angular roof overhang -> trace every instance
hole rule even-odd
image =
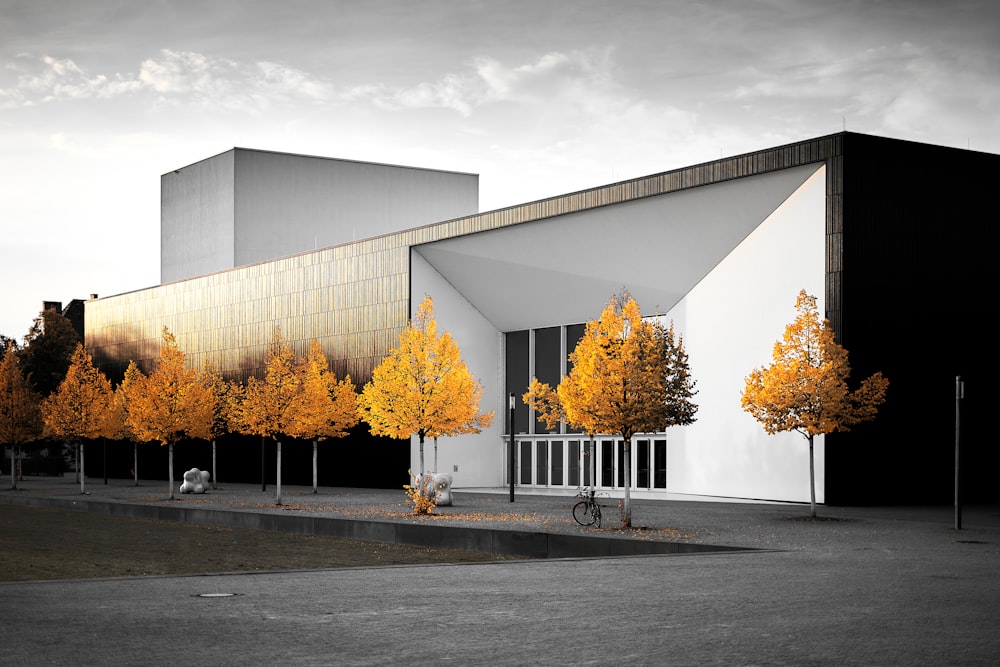
[[[584,322],[597,316],[612,295],[626,290],[634,296],[646,315],[667,312],[809,178],[823,163],[810,164],[608,205],[414,246],[411,251],[420,255],[501,331]]]

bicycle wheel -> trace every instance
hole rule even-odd
[[[577,523],[583,526],[588,526],[593,524],[596,518],[590,508],[590,504],[586,501],[580,501],[573,506],[573,516]]]

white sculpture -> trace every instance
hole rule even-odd
[[[452,506],[452,494],[451,489],[453,478],[451,474],[447,473],[433,473],[431,479],[431,483],[428,487],[435,492],[435,504],[438,506]]]
[[[210,477],[210,472],[206,471],[202,471],[197,468],[193,468],[183,474],[183,482],[180,486],[180,493],[203,493],[207,490]]]

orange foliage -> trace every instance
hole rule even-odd
[[[669,426],[693,423],[697,407],[691,400],[695,392],[682,339],[676,337],[672,325],[668,328],[657,322],[643,319],[638,304],[627,292],[621,299],[613,296],[597,320],[588,322],[583,336],[569,357],[572,368],[555,389],[533,378],[523,399],[550,428],[563,421],[590,434],[620,434],[625,444],[625,475],[623,523],[628,528],[631,524],[630,471],[631,437],[637,433],[662,431]]]
[[[116,408],[112,387],[105,375],[93,365],[92,358],[81,343],[76,345],[65,377],[54,392],[42,402],[41,408],[47,434],[72,441],[105,437],[114,437],[120,430],[120,413]]]
[[[794,430],[804,436],[809,445],[810,465],[811,515],[816,516],[814,459],[813,444],[816,435],[849,430],[851,426],[874,418],[880,405],[884,402],[889,381],[879,372],[864,380],[856,391],[850,393],[847,382],[850,375],[847,350],[835,341],[833,331],[826,319],[820,320],[816,298],[801,290],[796,301],[797,318],[785,328],[782,340],[775,343],[772,354],[773,362],[770,366],[754,369],[746,379],[741,401],[743,408],[762,424],[768,434]]]
[[[184,438],[212,439],[220,400],[213,388],[213,381],[206,380],[204,372],[186,367],[186,354],[178,348],[175,336],[163,326],[161,349],[156,366],[148,377],[132,361],[128,367],[120,390],[124,400],[125,425],[137,441],[154,441],[169,447],[169,497],[174,498],[173,467],[173,444]]]
[[[753,370],[747,378],[741,401],[743,408],[757,419],[769,434],[793,430],[806,437],[847,430],[853,425],[875,418],[879,405],[884,402],[889,381],[877,372],[862,382],[858,390],[850,393],[847,383],[850,373],[847,351],[834,340],[834,334],[827,320],[820,321],[816,306],[816,298],[802,290],[796,301],[797,318],[785,328],[783,339],[774,344],[772,365]]]
[[[372,433],[402,439],[417,435],[420,440],[421,474],[423,474],[423,444],[426,436],[436,437],[478,432],[492,423],[493,412],[479,413],[479,403],[482,393],[481,384],[473,379],[465,363],[460,359],[460,350],[448,332],[438,334],[431,297],[425,297],[413,322],[402,332],[399,345],[374,369],[371,381],[365,385],[358,399],[359,416],[369,425]]]

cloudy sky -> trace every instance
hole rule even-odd
[[[44,301],[104,296],[155,285],[159,280],[159,175],[236,146],[479,173],[483,211],[844,130],[1000,153],[1000,4],[992,0],[907,1],[771,0],[524,0],[250,0],[246,1],[0,0],[0,334],[21,338]]]

